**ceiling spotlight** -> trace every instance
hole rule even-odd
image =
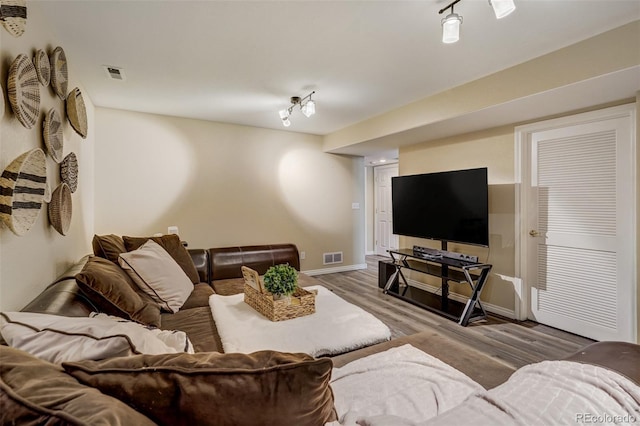
[[[442,21],[442,26],[443,30],[442,37],[442,42],[447,44],[452,43],[459,41],[460,30],[460,26],[462,22],[462,17],[454,12],[452,7],[452,13],[446,16]]]
[[[315,114],[315,103],[314,101],[310,99],[302,108],[301,110],[303,114],[307,117],[309,117]]]
[[[295,106],[298,105],[302,113],[307,117],[314,115],[316,111],[315,106],[315,102],[310,98],[316,92],[314,91],[309,94],[303,98],[297,97],[291,97],[290,99],[291,105],[287,109],[281,110],[279,112],[280,117],[285,127],[289,127],[291,124],[289,118]]]
[[[492,6],[497,19],[500,19],[507,16],[513,12],[516,8],[513,0],[489,0],[489,4]]]
[[[462,0],[455,0],[437,13],[441,14],[450,9],[450,13],[442,20],[442,39],[443,43],[454,43],[458,41],[460,36],[460,27],[462,23],[462,17],[454,12],[454,5],[455,5]],[[516,8],[513,0],[488,0],[494,11],[497,19],[500,19],[512,13]]]
[[[448,44],[457,42],[459,40],[460,30],[460,26],[462,22],[462,17],[454,12],[454,5],[461,0],[456,0],[438,12],[441,14],[451,8],[451,12],[441,21],[442,27],[442,42]]]

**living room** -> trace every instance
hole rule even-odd
[[[640,31],[638,8],[613,22],[595,24],[590,33],[557,43],[557,47],[499,70],[488,71],[471,81],[443,87],[427,96],[416,97],[326,133],[282,128],[277,117],[278,107],[265,106],[280,129],[241,124],[243,117],[232,120],[192,118],[112,106],[108,97],[98,98],[83,84],[83,76],[103,72],[95,62],[96,70],[87,71],[73,47],[78,43],[50,12],[51,2],[30,1],[27,27],[23,35],[15,38],[2,29],[2,65],[0,76],[5,94],[10,63],[21,53],[31,57],[37,48],[50,52],[57,46],[65,47],[69,68],[69,89],[80,87],[87,110],[88,134],[84,140],[68,124],[64,124],[65,154],[75,152],[79,161],[79,185],[73,196],[73,219],[65,237],[51,228],[44,209],[30,231],[18,238],[4,224],[0,229],[0,311],[19,310],[81,256],[92,252],[91,241],[94,234],[143,235],[166,233],[169,226],[178,226],[181,237],[193,248],[203,248],[293,242],[304,255],[300,270],[314,273],[355,270],[366,266],[366,254],[372,251],[373,212],[365,207],[370,201],[369,190],[373,184],[371,168],[364,155],[386,149],[397,149],[399,173],[403,175],[488,166],[489,176],[490,248],[459,247],[466,252],[490,259],[494,269],[481,299],[507,317],[520,318],[518,299],[522,286],[516,247],[517,187],[515,128],[529,123],[640,102],[637,83]],[[0,143],[0,165],[4,169],[18,154],[43,145],[39,128],[25,129],[12,112],[6,93]],[[64,103],[47,88],[41,88],[41,115],[52,107],[64,112]],[[286,108],[290,96],[305,96],[308,92],[302,85],[278,93]],[[323,252],[343,252],[343,264],[323,265]],[[433,33],[439,38],[440,26],[437,11],[444,3],[426,2],[427,14],[435,14],[437,26]],[[125,67],[128,81],[102,84],[126,84],[145,80],[126,69],[126,64],[107,63]],[[322,104],[322,92],[336,89],[317,87],[318,117],[329,107]],[[638,241],[640,188],[636,183],[635,232]],[[445,58],[459,68],[468,66],[463,58],[445,52]],[[47,176],[58,185],[57,165],[49,158]],[[429,241],[401,238],[401,246],[430,245]],[[245,102],[243,98],[227,100],[229,110]],[[195,107],[211,101],[192,93]],[[630,69],[635,88],[613,82],[627,82]],[[635,312],[635,328],[640,331],[640,316]],[[455,7],[461,14],[464,8],[465,1]],[[291,121],[307,119],[298,113]],[[635,277],[639,273],[636,250]],[[636,305],[640,305],[640,292],[636,292]],[[296,42],[295,49],[304,49],[304,44]],[[614,2],[628,8],[631,2]],[[473,19],[470,13],[461,29]],[[393,66],[386,71],[392,80]],[[489,48],[480,54],[491,56]],[[209,54],[194,50],[193,55]]]

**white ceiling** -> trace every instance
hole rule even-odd
[[[278,129],[283,129],[277,111],[288,106],[290,96],[303,96],[316,90],[317,115],[307,118],[297,111],[292,117],[291,131],[324,135],[428,96],[523,62],[640,18],[640,0],[516,0],[517,11],[498,22],[487,0],[463,0],[454,8],[464,19],[460,41],[452,45],[442,45],[439,9],[449,4],[449,0],[397,1],[125,1],[32,1],[28,4],[43,13],[61,46],[65,49],[70,69],[82,83],[95,105],[99,106]],[[103,65],[122,67],[127,78],[123,83],[107,79]]]

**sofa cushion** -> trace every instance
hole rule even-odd
[[[194,286],[185,273],[164,248],[152,240],[149,240],[136,250],[121,254],[119,260],[120,265],[140,288],[165,310],[174,313],[180,309],[194,289]]]
[[[95,255],[113,262],[117,264],[119,255],[127,251],[125,247],[123,239],[119,236],[112,234],[107,235],[94,235],[92,242],[93,251]]]
[[[161,314],[161,328],[164,330],[181,330],[186,333],[193,345],[196,352],[223,352],[222,344],[212,316],[211,309],[208,305],[207,307],[196,307],[188,309],[182,309],[178,312],[174,314],[166,313]]]
[[[138,323],[104,314],[94,314],[90,317],[73,317],[27,312],[0,312],[0,330],[3,337],[10,346],[23,350],[39,358],[54,363],[60,363],[64,361],[96,360],[119,356],[127,356],[135,354],[157,354],[183,352],[193,352],[193,348],[184,331],[167,331],[149,328]]]
[[[143,323],[148,325],[159,326],[160,322],[160,307],[133,282],[126,272],[115,263],[99,257],[93,257],[88,260],[83,269],[75,278],[78,285],[85,294],[102,312]]]
[[[0,424],[62,424],[125,425],[133,424],[142,426],[155,424],[150,420],[122,402],[95,389],[82,384],[66,373],[61,367],[38,359],[22,351],[4,346],[0,346],[0,417]]]
[[[123,236],[124,245],[127,251],[132,251],[137,249],[147,242],[150,239],[157,243],[168,252],[171,257],[175,260],[189,278],[193,284],[200,283],[200,278],[198,272],[190,255],[186,248],[183,245],[178,235],[172,234],[159,237],[135,237]]]
[[[269,351],[261,351],[251,354],[226,354],[210,353],[128,357],[95,362],[89,361],[62,364],[65,370],[81,381],[123,401],[158,422],[169,424],[265,425],[294,424],[298,426],[323,424],[334,419],[333,396],[329,383],[333,364],[329,358],[315,359],[305,354],[292,354]]]
[[[209,308],[209,297],[215,293],[211,286],[205,283],[198,283],[193,286],[193,290],[184,304],[181,309],[182,310],[194,308],[199,307],[205,307]]]

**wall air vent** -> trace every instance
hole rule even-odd
[[[112,66],[104,65],[103,68],[108,78],[112,80],[122,81],[126,80],[126,77],[122,68]]]
[[[343,263],[343,252],[334,252],[332,253],[324,253],[323,256],[323,264],[325,265],[330,264],[334,264]]]

